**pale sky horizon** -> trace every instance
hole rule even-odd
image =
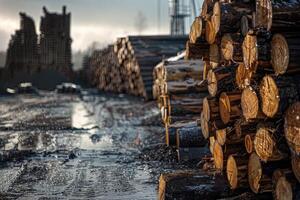
[[[71,36],[73,39],[72,49],[76,51],[80,50],[84,50],[94,41],[104,46],[115,41],[117,37],[129,35],[137,35],[138,33],[135,23],[138,13],[141,12],[145,16],[147,26],[142,34],[146,35],[155,34],[169,34],[169,20],[168,0],[82,0],[0,0],[0,51],[6,51],[9,40],[11,36],[19,27],[20,21],[19,12],[24,12],[34,19],[37,33],[39,33],[40,18],[43,14],[42,6],[45,6],[51,12],[56,12],[61,13],[63,4],[67,6],[67,11],[72,13],[71,22]],[[200,5],[202,0],[196,1]]]

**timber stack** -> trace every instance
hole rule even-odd
[[[147,100],[152,98],[153,69],[162,59],[174,56],[185,48],[186,36],[129,36],[125,38],[119,38],[115,44],[101,51],[95,51],[93,55],[90,58],[90,70],[94,78],[92,84],[96,85],[101,90],[120,93],[121,92],[143,97]]]
[[[203,137],[208,141],[212,159],[204,159],[209,161],[213,160],[213,167],[216,172],[224,175],[230,188],[235,191],[239,189],[250,190],[256,194],[271,193],[275,199],[290,199],[295,198],[295,192],[299,191],[300,173],[300,122],[300,89],[299,85],[300,65],[300,31],[299,27],[300,19],[300,2],[294,1],[283,1],[279,3],[268,0],[258,0],[250,1],[238,0],[228,1],[204,0],[201,15],[196,18],[191,27],[189,42],[187,42],[185,57],[191,62],[198,59],[203,59],[202,68],[203,74],[198,78],[206,84],[208,95],[202,99],[201,114],[197,117]]]

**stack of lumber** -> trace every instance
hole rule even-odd
[[[153,68],[166,57],[176,56],[178,52],[184,50],[187,37],[185,36],[129,36],[125,38],[119,38],[115,44],[111,47],[102,51],[95,52],[90,61],[94,67],[94,73],[98,88],[102,90],[116,92],[122,92],[142,97],[146,99],[152,99]]]
[[[299,144],[300,94],[299,80],[300,68],[299,54],[300,44],[300,32],[298,28],[300,20],[300,2],[293,2],[275,3],[270,0],[260,0],[248,1],[238,0],[228,1],[204,0],[201,15],[196,18],[191,28],[190,39],[187,44],[186,59],[200,59],[204,61],[202,78],[206,81],[209,94],[202,101],[202,111],[200,116],[200,123],[203,136],[209,143],[209,148],[213,157],[214,169],[227,177],[228,184],[232,190],[242,189],[248,189],[257,194],[272,192],[274,199],[292,199],[300,181],[300,155]]]
[[[153,84],[153,95],[157,100],[159,108],[161,112],[162,120],[165,126],[166,134],[166,144],[169,146],[177,146],[179,152],[178,156],[180,160],[188,160],[196,155],[197,157],[197,149],[205,145],[199,125],[198,127],[197,119],[199,118],[202,108],[203,98],[208,95],[206,82],[202,79],[203,69],[203,62],[200,60],[185,60],[181,59],[186,55],[184,54],[176,58],[172,58],[163,61],[155,67],[153,74],[155,80]]]

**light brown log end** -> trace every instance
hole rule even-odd
[[[246,135],[245,138],[245,146],[247,153],[251,154],[254,150],[252,137],[250,135]]]
[[[252,73],[248,68],[247,70],[242,62],[238,67],[236,71],[236,83],[239,88],[239,89],[243,89],[249,86],[250,86],[251,81],[252,77]]]
[[[275,116],[278,111],[279,107],[280,99],[279,95],[279,91],[277,87],[276,83],[272,77],[268,75],[266,75],[262,80],[260,84],[260,94],[261,100],[262,106],[261,104],[262,111],[266,116],[271,118]]]
[[[272,39],[271,44],[271,62],[274,70],[277,75],[282,74],[284,74],[287,70],[289,63],[289,49],[288,44],[284,36],[280,34],[275,34]]]
[[[243,113],[243,117],[244,116],[246,120],[253,119],[254,119],[258,116],[259,110],[259,103],[258,98],[256,93],[252,88],[248,87],[247,88],[243,90],[241,100],[241,105]]]
[[[260,160],[256,153],[252,153],[250,156],[248,164],[248,180],[250,187],[253,192],[257,194],[259,192],[260,186],[260,181],[262,177],[262,169]]]
[[[215,74],[212,69],[210,70],[209,71],[207,75],[208,91],[211,96],[214,97],[216,96],[218,89],[218,87],[217,82],[218,82]]]
[[[221,44],[221,51],[223,56],[225,60],[232,60],[233,56],[234,46],[233,47],[233,42],[232,38],[230,34],[226,34],[222,37]]]
[[[226,124],[230,121],[230,117],[231,109],[230,101],[226,93],[224,92],[220,95],[219,102],[219,106],[220,114],[221,118],[224,123],[225,124]]]
[[[208,43],[209,44],[213,44],[215,41],[216,37],[216,33],[214,29],[213,22],[212,24],[211,20],[207,20],[206,22],[205,35],[206,40]]]
[[[254,148],[257,154],[261,160],[266,162],[267,161],[274,155],[275,147],[276,143],[273,138],[271,132],[269,132],[268,128],[261,126],[260,125],[255,136],[254,143]]]
[[[246,69],[250,69],[252,71],[256,71],[257,65],[258,55],[257,42],[257,38],[255,35],[247,34],[245,38],[244,39],[242,47],[243,51],[243,58]]]
[[[221,130],[217,130],[216,133],[216,139],[221,146],[224,146],[226,142],[226,139],[227,129],[219,129]]]
[[[230,155],[227,161],[226,171],[227,177],[228,182],[231,188],[232,189],[236,189],[238,186],[238,169],[235,159],[232,155]]]
[[[222,146],[216,141],[214,144],[213,152],[214,162],[216,169],[220,170],[221,171],[223,170],[224,166],[224,158]]]

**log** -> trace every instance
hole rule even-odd
[[[243,59],[246,69],[249,69],[254,72],[256,71],[258,65],[260,65],[260,67],[266,67],[266,68],[270,67],[271,62],[271,46],[269,41],[270,39],[270,34],[268,33],[262,33],[258,35],[251,35],[249,32],[244,39],[242,47],[243,53]]]
[[[189,35],[189,39],[190,43],[194,44],[197,43],[201,36],[204,36],[205,32],[203,24],[204,21],[202,17],[196,17],[194,21],[191,26],[190,34]]]
[[[200,60],[200,59],[204,60],[208,60],[209,58],[209,45],[206,41],[202,40],[197,43],[194,43],[194,44],[188,41],[187,40],[186,47],[186,51],[185,60]]]
[[[216,131],[216,135],[215,137],[217,142],[222,146],[224,146],[226,143],[227,135],[227,131],[229,130],[225,129],[221,129]]]
[[[242,39],[241,34],[230,34],[226,33],[222,38],[221,43],[221,51],[223,56],[225,60],[230,61],[239,62],[243,62],[243,58],[242,49],[243,37]]]
[[[201,114],[201,118],[200,123],[201,121],[201,127],[204,138],[208,139],[211,136],[215,136],[215,133],[217,130],[226,128],[226,125],[219,119],[220,120],[209,121],[205,119],[203,112]]]
[[[235,9],[235,8],[232,3],[216,2],[215,1],[212,14],[211,19],[214,29],[216,36],[219,32],[219,34],[228,33],[235,33],[239,31],[240,27],[240,18],[241,20],[242,13]]]
[[[248,187],[247,172],[247,165],[248,161],[244,156],[242,157],[240,156],[230,155],[227,161],[226,170],[227,179],[229,184],[232,190],[233,189],[234,190],[241,187]]]
[[[214,148],[214,144],[216,141],[216,140],[214,136],[210,136],[212,137],[209,137],[209,148],[212,155],[213,155]]]
[[[167,146],[176,146],[177,143],[176,138],[177,130],[184,127],[184,128],[197,127],[197,122],[195,121],[179,121],[181,122],[177,122],[171,125],[166,125],[165,130],[166,128],[166,142]]]
[[[275,200],[292,200],[293,198],[293,189],[291,183],[287,180],[286,176],[282,170],[276,170],[273,174],[272,178],[273,186],[273,192],[272,190],[273,198]]]
[[[205,38],[208,43],[208,44],[212,44],[215,43],[216,39],[216,32],[212,22],[211,19],[209,19],[206,21],[205,34]]]
[[[177,129],[176,140],[178,150],[180,148],[202,147],[204,146],[208,143],[207,142],[203,136],[202,132],[200,127],[196,126],[194,127],[184,127]]]
[[[283,114],[291,103],[297,102],[299,99],[298,87],[297,85],[291,77],[276,77],[268,75],[266,75],[262,80],[259,87],[260,88],[259,90],[261,102],[261,108],[263,113],[268,117],[272,118],[276,116],[277,115],[282,116]]]
[[[227,124],[236,120],[240,118],[242,114],[242,111],[240,106],[241,102],[241,92],[239,91],[235,91],[231,92],[225,92],[221,93],[219,100],[219,109],[221,118],[224,124]]]
[[[159,185],[158,200],[184,199],[216,199],[228,196],[230,192],[225,179],[223,176],[215,176],[212,174],[206,173],[202,171],[196,170],[198,171],[179,171],[171,173],[165,173],[160,176],[159,181]]]
[[[214,5],[215,1],[213,0],[204,0],[202,5],[202,9],[200,15],[202,17],[206,20],[210,17],[211,14],[210,14],[213,10]]]
[[[238,65],[234,64],[233,65],[226,67],[220,67],[209,71],[208,74],[207,81],[208,87],[208,91],[211,96],[214,97],[223,92],[227,91],[231,91],[235,89],[236,87],[235,81],[234,78],[233,79],[237,66]]]
[[[210,66],[212,69],[216,68],[220,65],[221,59],[221,54],[219,46],[216,44],[211,44],[209,48],[209,58]]]
[[[189,93],[206,92],[207,90],[207,85],[206,81],[203,81],[191,79],[189,79],[185,80],[173,81],[164,82],[164,85],[162,86],[163,94],[184,94]]]
[[[249,69],[247,69],[243,63],[240,63],[237,68],[236,73],[235,79],[236,81],[236,85],[237,85],[239,89],[244,89],[249,86],[251,85],[252,75],[253,77],[253,72]]]
[[[254,139],[254,148],[256,153],[263,162],[272,161],[277,161],[282,160],[288,158],[288,149],[284,147],[286,145],[281,142],[283,139],[284,135],[283,137],[281,130],[281,128],[278,128],[278,125],[271,123],[266,123],[262,124],[258,124],[257,132]]]
[[[295,176],[299,183],[300,183],[300,158],[299,156],[292,153],[291,160],[292,170]]]
[[[204,81],[208,80],[207,79],[208,71],[212,68],[209,61],[205,61],[204,63],[203,76],[202,76]]]
[[[270,177],[264,175],[263,173],[263,169],[259,158],[256,153],[252,153],[250,156],[248,164],[248,182],[251,190],[255,193],[271,192],[272,190],[272,182]]]
[[[253,23],[253,27],[256,29],[266,29],[268,32],[271,28],[272,24],[272,18],[273,14],[272,9],[272,1],[270,0],[256,0],[256,6]]]
[[[248,87],[243,90],[241,100],[241,105],[243,113],[243,115],[246,120],[246,121],[250,121],[252,119],[265,119],[266,117],[262,112],[260,109],[259,102],[259,100],[257,94],[251,87]]]
[[[203,157],[209,153],[207,148],[201,147],[193,147],[185,148],[179,147],[177,150],[178,157],[178,161],[181,162],[196,161],[200,161],[202,158]]]
[[[201,61],[192,61],[178,60],[180,61],[171,62],[165,61],[163,66],[161,70],[162,78],[165,82],[172,81],[176,81],[190,79],[198,80],[202,80],[203,79],[202,74],[203,76],[203,62]]]
[[[211,121],[220,119],[219,104],[217,99],[212,97],[205,97],[203,100],[203,109],[202,111],[204,119],[208,121]]]
[[[276,34],[272,37],[271,46],[271,62],[276,75],[299,72],[300,70],[300,63],[299,65],[300,58],[300,54],[298,50],[299,48],[300,42],[300,38],[298,33],[291,34],[287,33],[282,33],[284,34]]]
[[[292,152],[297,155],[300,155],[300,121],[299,123],[300,115],[300,102],[298,102],[291,105],[286,112],[284,120],[285,120],[284,125],[284,131],[286,140]],[[299,173],[300,175],[300,170]]]
[[[244,145],[240,144],[235,144],[227,145],[224,147],[223,147],[216,141],[214,144],[213,153],[214,161],[216,169],[223,172],[224,166],[226,166],[228,157],[231,155],[241,156],[245,156],[245,154]]]

